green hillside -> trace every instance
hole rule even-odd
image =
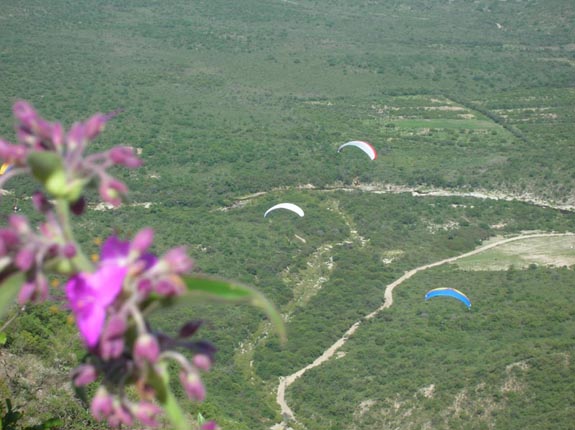
[[[569,428],[575,420],[573,356],[573,237],[564,235],[561,247],[546,240],[536,248],[503,247],[418,273],[394,290],[394,305],[368,320],[364,318],[383,304],[385,288],[409,270],[471,251],[482,244],[530,232],[575,233],[575,10],[571,0],[475,1],[421,0],[169,0],[2,0],[0,10],[0,136],[10,141],[14,136],[11,106],[17,99],[29,100],[47,119],[64,121],[67,126],[94,113],[123,109],[96,142],[94,151],[120,144],[134,146],[145,162],[140,169],[114,172],[131,187],[130,202],[118,210],[99,208],[96,194],[88,196],[89,214],[78,220],[78,237],[95,251],[93,240],[116,232],[128,236],[149,224],[156,230],[155,252],[185,243],[196,262],[196,270],[253,285],[275,303],[286,318],[289,342],[282,348],[262,315],[249,307],[181,306],[154,318],[154,324],[169,331],[193,317],[206,321],[199,334],[217,343],[216,368],[207,376],[208,398],[204,404],[189,406],[189,412],[216,419],[223,429],[268,429],[283,420],[296,430],[396,428],[472,429]],[[66,429],[100,428],[66,386],[66,374],[80,355],[80,345],[62,314],[43,304],[16,319],[0,352],[7,362],[8,375],[0,375],[0,395],[13,398],[33,424],[54,414],[64,418]],[[287,388],[286,398],[294,417],[285,417],[275,399],[279,380],[311,364],[358,320],[363,322],[334,358],[312,369]],[[24,214],[35,217],[27,196],[34,186],[26,179],[11,180],[0,203],[2,220],[18,205]],[[452,286],[468,293],[474,304],[469,312],[456,301],[423,301],[426,290]],[[350,140],[369,140],[379,153],[373,162],[354,147],[338,153],[338,146]],[[279,211],[264,219],[265,210],[284,200],[303,207],[305,217]],[[18,361],[33,363],[42,377],[19,376]]]

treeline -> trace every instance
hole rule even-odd
[[[446,96],[460,105],[464,106],[473,111],[476,111],[487,117],[510,132],[511,134],[524,143],[529,145],[532,144],[526,135],[522,131],[510,124],[502,117],[482,106],[478,104],[468,100],[463,99],[461,96],[457,96],[452,94]]]

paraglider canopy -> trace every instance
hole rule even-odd
[[[350,141],[346,143],[341,145],[338,149],[338,153],[342,151],[342,149],[348,146],[354,146],[360,149],[366,153],[370,158],[371,160],[375,160],[377,157],[377,153],[375,149],[370,143],[364,141],[360,141],[356,140],[358,141]]]
[[[469,310],[471,307],[471,303],[468,297],[464,294],[456,289],[452,288],[438,288],[429,291],[425,296],[426,301],[434,297],[438,297],[443,296],[448,297],[452,297],[460,301],[466,305]]]
[[[12,165],[7,162],[4,162],[0,167],[0,175],[3,175],[9,171],[12,167]]]
[[[300,216],[301,217],[305,216],[304,215],[304,211],[298,206],[294,204],[290,203],[282,203],[274,206],[270,208],[265,212],[264,217],[267,217],[268,214],[273,211],[277,209],[285,209],[294,212]]]

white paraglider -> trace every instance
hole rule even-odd
[[[301,217],[305,216],[304,215],[304,211],[298,206],[294,204],[290,203],[282,203],[274,206],[270,208],[265,212],[264,217],[267,217],[268,214],[273,211],[277,209],[285,209],[294,212],[300,216]]]
[[[364,152],[369,156],[371,160],[375,160],[377,157],[377,153],[375,149],[370,143],[363,141],[351,141],[341,145],[338,149],[338,153],[342,151],[342,149],[348,146],[354,146],[360,149]]]

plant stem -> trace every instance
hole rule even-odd
[[[190,430],[190,426],[185,416],[169,386],[169,373],[165,362],[160,365],[159,375],[160,373],[165,389],[165,397],[159,399],[161,404],[165,411],[168,418],[172,424],[172,428],[175,430]]]
[[[73,266],[79,271],[89,272],[93,270],[93,265],[83,252],[75,239],[72,229],[70,219],[70,215],[69,202],[64,199],[57,199],[56,204],[56,212],[64,236],[64,240],[66,243],[70,243],[74,245],[76,249],[76,255],[70,260]]]

